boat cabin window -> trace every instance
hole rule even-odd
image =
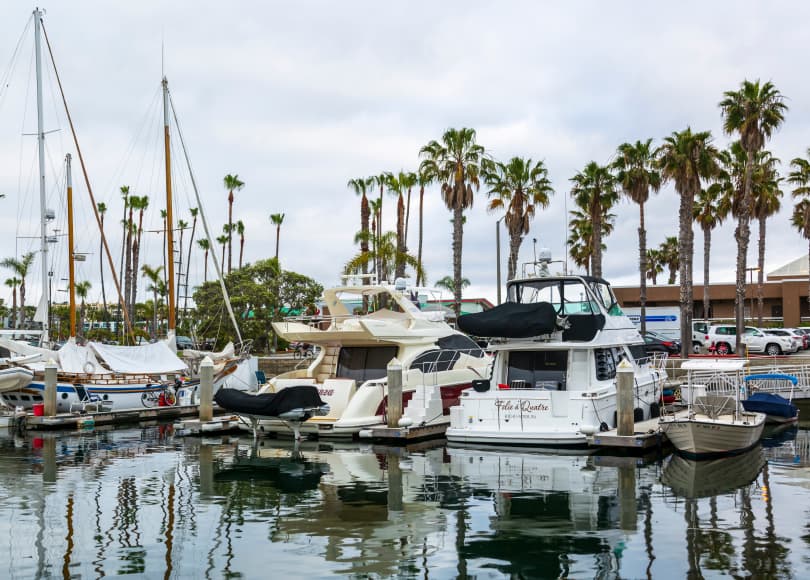
[[[612,347],[610,348],[596,349],[594,352],[595,357],[596,375],[597,380],[609,380],[615,378],[617,366],[624,356],[624,352],[622,348],[618,347]]]
[[[342,347],[339,354],[336,378],[355,380],[359,386],[365,381],[387,377],[387,365],[398,353],[398,346],[378,346],[376,347]]]
[[[632,356],[635,361],[639,362],[644,361],[651,357],[647,354],[645,346],[641,344],[635,344],[628,347]]]
[[[451,369],[462,353],[477,358],[483,357],[485,353],[474,341],[465,335],[454,334],[437,340],[438,349],[428,351],[416,357],[409,368],[420,370],[424,373],[446,371]]]
[[[509,353],[507,376],[507,384],[512,388],[537,388],[551,390],[566,390],[566,376],[568,357],[568,351],[513,351]]]
[[[600,312],[596,299],[581,280],[573,279],[562,280],[558,279],[539,279],[518,282],[508,285],[508,301],[525,304],[544,302],[552,304],[560,315],[585,314],[596,314]]]
[[[623,314],[616,298],[608,284],[603,282],[593,281],[591,287],[607,312],[611,315],[616,316]]]

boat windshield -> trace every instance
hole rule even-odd
[[[615,297],[609,285],[604,282],[592,280],[588,283],[581,279],[561,279],[547,278],[513,282],[509,285],[507,299],[512,302],[527,304],[546,302],[552,304],[560,315],[585,314],[599,314],[603,308],[609,315],[618,315],[622,314]]]

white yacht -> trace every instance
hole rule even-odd
[[[494,355],[491,378],[474,382],[474,389],[462,393],[459,405],[450,410],[450,424],[446,436],[450,442],[461,443],[540,446],[562,448],[587,446],[589,436],[616,427],[616,367],[623,358],[631,363],[635,373],[635,421],[657,417],[666,373],[662,366],[645,354],[644,342],[635,326],[622,312],[609,284],[599,277],[573,276],[543,276],[511,280],[507,285],[507,302],[487,312],[459,317],[458,326],[470,335],[491,338],[488,348]]]
[[[458,402],[460,394],[471,387],[472,381],[488,376],[490,358],[474,341],[445,322],[443,312],[421,310],[407,290],[383,285],[360,285],[332,288],[324,292],[325,309],[328,314],[305,318],[299,317],[272,324],[282,339],[317,345],[317,355],[306,367],[281,374],[271,380],[259,393],[275,393],[287,387],[310,385],[316,386],[321,399],[331,409],[327,415],[311,417],[301,425],[301,433],[329,437],[352,437],[364,429],[385,424],[387,403],[387,365],[396,358],[403,366],[403,425],[434,425],[448,422],[449,408]],[[259,431],[290,433],[290,428],[283,420],[267,419],[259,422]]]

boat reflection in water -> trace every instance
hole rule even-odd
[[[759,445],[742,454],[714,459],[701,460],[689,459],[676,453],[671,455],[663,470],[661,482],[672,489],[677,495],[688,498],[700,498],[714,496],[734,491],[753,482],[759,475],[765,464],[765,458],[762,449]]]

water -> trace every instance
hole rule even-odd
[[[672,456],[642,464],[633,459],[598,456],[545,455],[511,450],[474,450],[433,443],[421,450],[308,441],[295,450],[291,441],[267,440],[255,450],[249,437],[177,438],[168,425],[137,429],[0,437],[0,568],[7,578],[95,578],[125,576],[149,578],[559,578],[805,577],[810,555],[810,431],[793,428],[740,457],[699,463]]]

